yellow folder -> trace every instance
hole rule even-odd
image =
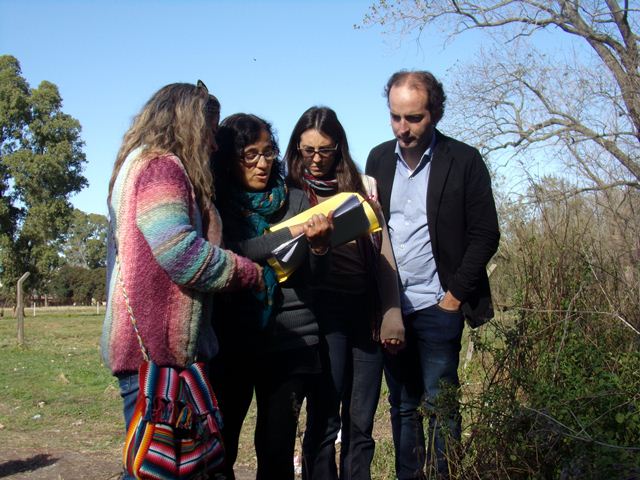
[[[334,247],[346,243],[366,234],[375,232],[381,229],[376,213],[369,203],[360,194],[353,192],[342,192],[319,204],[285,221],[273,226],[268,230],[273,231],[304,223],[310,219],[314,214],[320,214],[328,215],[330,211],[334,212],[333,221],[334,227],[331,243]],[[303,234],[274,249],[273,256],[267,261],[274,269],[280,282],[284,282],[299,265],[306,256],[307,244]]]

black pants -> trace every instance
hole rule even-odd
[[[294,473],[293,460],[298,420],[301,405],[309,385],[310,374],[295,374],[289,377],[282,377],[276,381],[268,382],[259,381],[256,385],[256,396],[258,408],[258,415],[255,434],[255,444],[258,463],[257,480],[294,479]]]
[[[226,456],[224,472],[217,479],[234,480],[233,466],[237,458],[240,432],[251,403],[255,389],[257,405],[257,418],[254,440],[258,463],[257,480],[270,480],[275,479],[294,480],[293,460],[300,408],[304,398],[314,386],[318,384],[319,366],[317,346],[263,355],[244,351],[234,351],[220,354],[212,363],[210,370],[210,379],[219,402],[224,422],[222,433],[225,445]]]
[[[370,469],[374,454],[375,442],[372,435],[375,415],[380,393],[383,365],[383,358],[380,345],[372,339],[372,330],[368,308],[368,296],[362,295],[328,293],[323,296],[323,302],[317,302],[316,311],[322,335],[321,354],[323,362],[323,385],[307,399],[307,428],[304,439],[303,480],[371,480]],[[340,476],[337,471],[335,441],[342,428],[342,442],[340,452]]]

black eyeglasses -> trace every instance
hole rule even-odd
[[[262,152],[252,151],[244,152],[241,158],[244,165],[249,167],[257,165],[261,156],[269,163],[272,162],[277,158],[278,154],[278,150],[274,149],[270,149]]]
[[[338,144],[333,147],[323,147],[316,149],[310,146],[299,146],[298,149],[301,154],[304,158],[309,160],[314,158],[315,154],[318,154],[321,158],[326,159],[331,158],[336,152],[338,148]]]

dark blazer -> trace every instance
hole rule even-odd
[[[494,317],[486,265],[497,250],[500,236],[489,172],[478,151],[466,144],[446,136],[435,130],[436,144],[432,157],[427,190],[427,219],[438,275],[442,286],[462,302],[462,310],[469,324],[473,327],[479,326]],[[370,152],[366,166],[366,173],[377,178],[380,202],[386,220],[389,220],[390,201],[396,165],[395,154],[396,141],[392,140],[379,145]]]

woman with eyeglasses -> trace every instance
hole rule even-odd
[[[267,228],[309,208],[309,202],[301,189],[287,189],[284,182],[282,162],[278,158],[278,148],[271,124],[256,116],[240,113],[226,118],[221,124],[217,136],[219,150],[213,158],[217,194],[216,201],[224,223],[224,242],[227,247],[263,265],[265,293],[243,293],[222,295],[217,299],[214,328],[219,339],[220,352],[212,364],[211,377],[224,418],[223,436],[226,449],[226,479],[234,479],[233,467],[237,456],[240,431],[255,391],[257,406],[255,445],[258,466],[256,479],[271,480],[294,480],[293,460],[299,410],[303,399],[317,383],[321,368],[318,349],[319,335],[316,319],[306,305],[310,296],[309,286],[328,271],[330,256],[329,250],[332,222],[323,215],[315,215],[304,224],[266,234]],[[266,262],[274,248],[303,233],[309,242],[306,262],[282,285],[278,284],[274,271]]]
[[[401,314],[396,267],[384,221],[379,214],[382,233],[363,237],[333,249],[330,271],[321,284],[313,288],[313,309],[320,327],[324,380],[320,395],[311,395],[307,400],[307,426],[303,446],[303,479],[338,479],[335,457],[335,441],[341,429],[340,479],[369,479],[375,444],[372,435],[374,417],[380,393],[383,363],[382,346],[392,354],[403,346],[404,330]],[[356,192],[376,203],[375,179],[361,175],[351,157],[345,132],[334,111],[325,107],[312,107],[303,113],[294,128],[285,155],[288,168],[287,183],[304,191],[312,205],[322,202],[341,192]]]

